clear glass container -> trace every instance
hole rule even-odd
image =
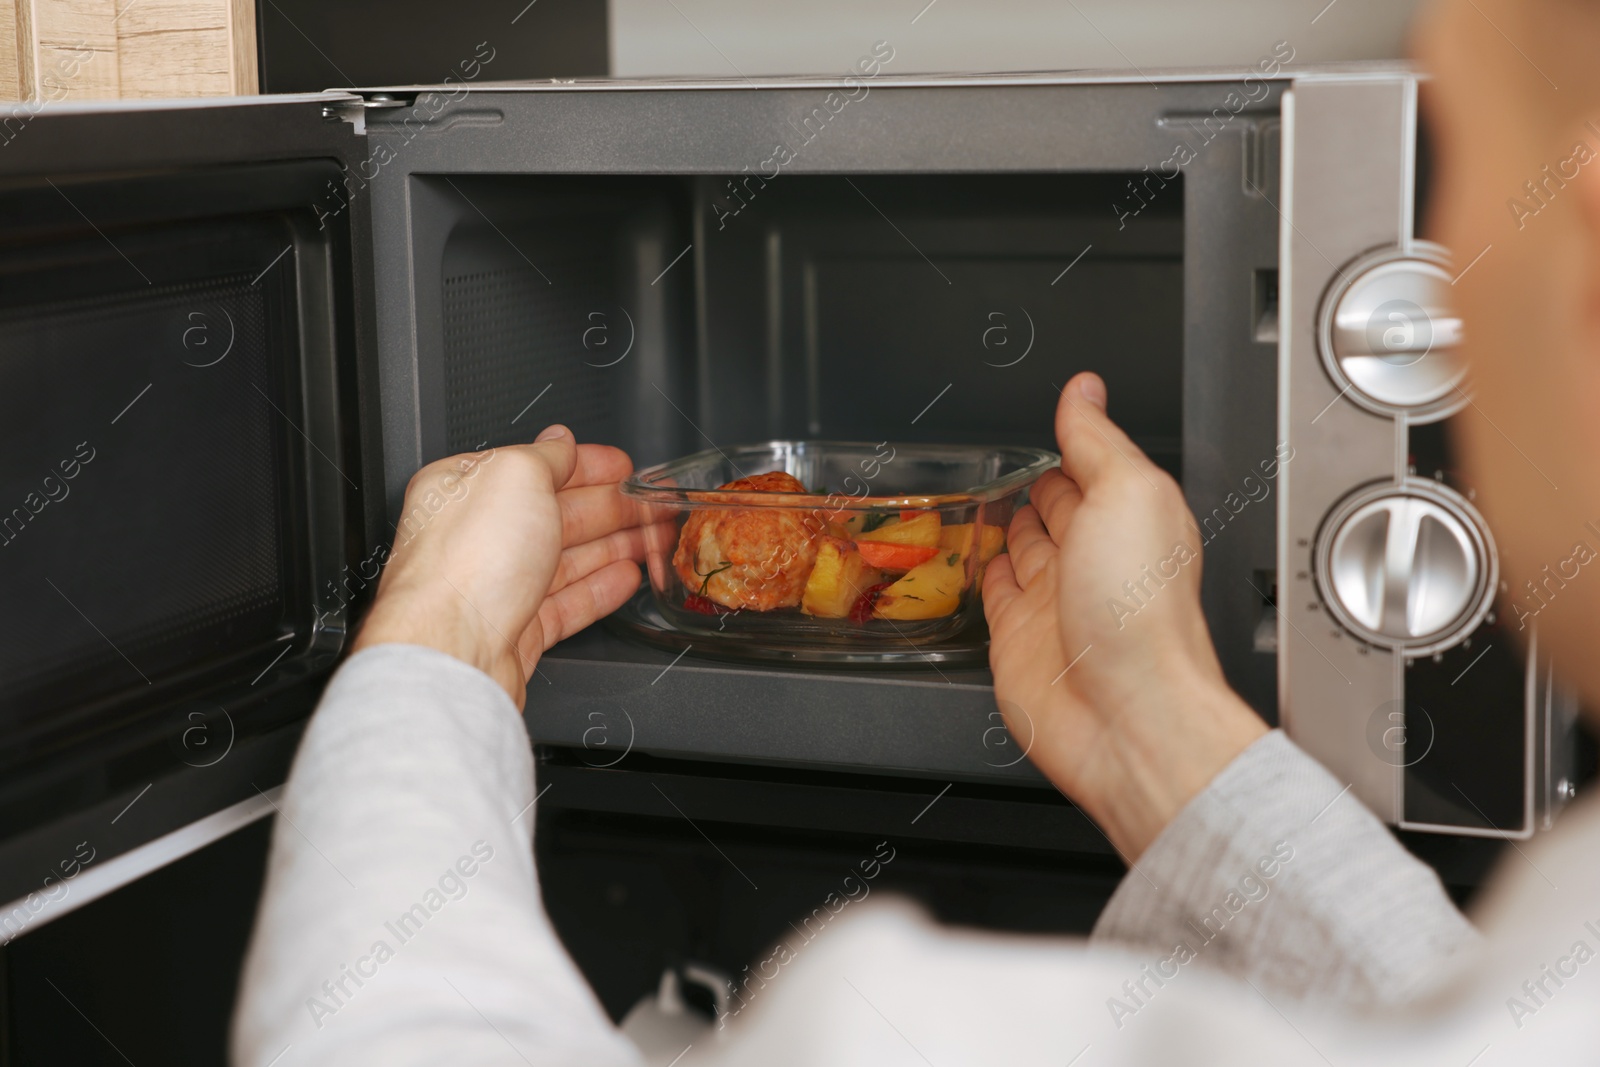
[[[829,646],[896,648],[949,639],[979,614],[983,568],[1004,548],[1007,527],[1033,481],[1060,461],[1056,453],[1028,447],[802,441],[771,441],[700,453],[639,471],[622,484],[622,493],[640,502],[646,518],[647,574],[664,619],[685,633]]]

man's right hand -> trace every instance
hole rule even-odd
[[[1267,731],[1266,725],[1227,687],[1199,603],[1201,536],[1176,482],[1148,459],[1106,415],[1106,385],[1095,375],[1083,372],[1069,381],[1059,400],[1055,426],[1063,464],[1040,479],[1010,527],[1009,551],[990,564],[984,587],[996,696],[1010,732],[1053,783],[1094,818],[1129,862],[1138,857],[1167,823],[1237,755]]]
[[[433,647],[480,669],[501,685],[518,709],[524,705],[526,683],[546,649],[621,606],[638,588],[646,535],[634,504],[619,493],[617,483],[632,471],[631,459],[618,448],[578,443],[566,428],[557,424],[543,431],[533,444],[505,446],[482,453],[451,456],[419,469],[407,489],[404,514],[426,516],[414,529],[409,524],[384,570],[375,601],[353,644],[353,651],[384,643],[406,643]]]

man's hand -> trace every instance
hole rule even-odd
[[[354,650],[392,641],[434,647],[481,669],[501,684],[520,709],[536,662],[547,648],[621,606],[638,587],[645,542],[636,507],[619,493],[617,483],[632,471],[631,459],[621,450],[602,445],[578,445],[570,432],[558,424],[543,431],[534,444],[504,447],[482,454],[453,456],[422,467],[408,484],[403,518],[371,611],[354,644]]]
[[[1199,603],[1201,537],[1178,486],[1107,417],[1105,383],[1086,372],[1073,378],[1062,392],[1055,421],[1063,467],[1042,477],[1010,527],[1009,552],[990,564],[984,586],[996,695],[1009,730],[1053,783],[1094,818],[1128,860],[1136,859],[1172,817],[1242,750],[1267,731],[1263,722],[1227,687]]]

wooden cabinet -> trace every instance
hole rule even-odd
[[[39,101],[117,98],[155,98],[256,93],[258,81],[254,0],[0,0],[0,99]]]

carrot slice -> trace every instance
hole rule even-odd
[[[909,570],[930,559],[939,552],[939,548],[885,542],[859,541],[857,547],[862,559],[868,564],[879,569],[901,571]]]

